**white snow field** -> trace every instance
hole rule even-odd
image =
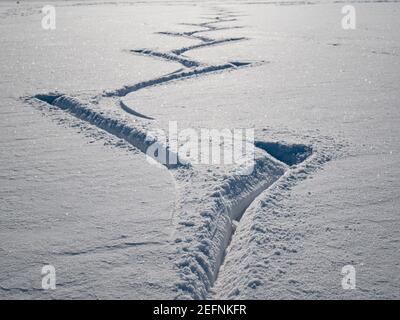
[[[400,299],[400,196],[400,125],[400,3],[396,1],[143,1],[73,1],[0,1],[1,48],[0,53],[0,150],[0,299]],[[178,163],[153,164],[144,154],[153,143],[161,143],[156,158],[166,146],[155,130],[169,130],[172,121],[182,130],[254,128],[255,167],[244,174],[237,167],[220,164],[199,165],[178,155]],[[56,30],[42,29],[42,6],[49,4],[56,8]],[[350,3],[356,10],[356,30],[342,29],[342,7]],[[56,290],[43,290],[41,270],[47,264],[56,269]],[[351,264],[355,271],[354,289],[344,290],[342,268]]]

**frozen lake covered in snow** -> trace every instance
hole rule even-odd
[[[398,139],[400,132],[400,3],[396,1],[183,1],[71,1],[0,1],[0,131],[0,299],[284,299],[391,299],[400,297],[400,146]],[[153,132],[170,132],[172,122],[179,132],[185,130],[253,128],[254,132],[254,168],[245,174],[237,174],[237,168],[222,164],[197,164],[192,160],[180,165],[154,164],[145,156],[148,147],[162,138]],[[43,290],[41,270],[46,264],[56,268],[56,290]],[[56,9],[56,28],[48,31],[42,27],[43,6],[50,4]],[[343,8],[347,3],[355,7],[356,27],[351,30],[342,28]],[[354,267],[356,283],[353,290],[344,290],[342,267]]]

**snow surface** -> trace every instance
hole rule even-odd
[[[57,11],[57,29],[49,32],[41,28],[42,2],[0,2],[1,54],[1,127],[0,298],[76,298],[281,299],[399,298],[400,270],[398,199],[399,183],[399,49],[400,5],[396,2],[354,2],[357,12],[357,30],[343,30],[340,25],[342,3],[336,2],[194,1],[54,1]],[[144,154],[148,146],[159,138],[145,139],[149,130],[168,128],[169,121],[177,121],[179,128],[254,128],[256,141],[255,168],[249,175],[236,175],[236,167],[195,165],[161,166],[149,163]],[[57,290],[46,291],[41,288],[41,267],[46,264],[54,265],[57,273]],[[341,268],[350,263],[357,271],[356,290],[343,290]]]

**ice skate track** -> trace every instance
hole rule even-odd
[[[126,105],[125,104],[122,100],[120,101],[121,107],[125,112],[126,112],[136,116],[139,117],[150,120],[154,120],[154,118],[146,116],[133,110]]]

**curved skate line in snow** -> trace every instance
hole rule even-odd
[[[133,115],[143,118],[151,120],[154,120],[154,118],[146,116],[135,111],[130,108],[121,100],[120,102],[121,106],[122,109],[127,112]]]

